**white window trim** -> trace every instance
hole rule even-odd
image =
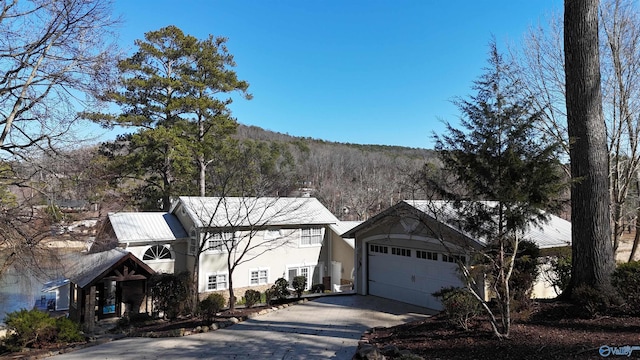
[[[210,272],[212,273],[207,273],[205,274],[204,283],[204,287],[205,291],[216,291],[227,290],[228,288],[229,280],[229,276],[227,272]],[[221,288],[219,287],[218,286],[217,277],[216,280],[216,289],[210,289],[209,286],[209,277],[214,276],[221,276],[224,275],[225,277],[225,286]]]
[[[232,231],[219,231],[217,232],[209,232],[207,236],[206,242],[206,246],[203,252],[210,254],[215,254],[226,253],[227,249],[223,242],[232,240],[237,243],[238,239],[237,233]],[[217,248],[209,248],[209,242],[213,240],[215,235],[221,235],[222,239],[217,241],[221,241],[221,246]],[[227,238],[224,236],[230,234],[232,239]]]
[[[251,268],[253,269],[249,269],[249,286],[259,286],[268,284],[270,280],[270,269],[268,268]],[[258,283],[256,284],[252,284],[252,273],[254,272],[258,272]],[[260,281],[261,278],[259,273],[263,271],[266,271],[266,280],[263,282]]]
[[[320,247],[323,245],[324,241],[325,231],[324,227],[309,227],[300,229],[299,246],[302,247]],[[308,244],[304,244],[302,243],[303,235],[304,231],[307,230],[312,231],[317,229],[321,230],[320,231],[320,242],[318,243]]]
[[[191,229],[189,238],[187,244],[187,254],[190,255],[196,255],[198,251],[198,242],[199,236],[198,232],[194,229]]]
[[[313,272],[316,267],[321,264],[315,263],[317,264],[295,264],[287,265],[286,268],[286,278],[289,283],[290,283],[294,280],[290,278],[289,277],[289,271],[296,268],[298,273],[300,268],[306,268],[308,273],[307,274],[307,285],[305,290],[310,290],[313,280]],[[300,275],[295,275],[298,276]]]
[[[157,264],[158,263],[166,263],[175,262],[175,254],[170,244],[155,244],[153,245],[147,246],[143,252],[142,251],[142,255],[141,259],[145,262]],[[169,251],[171,255],[171,259],[150,259],[144,260],[144,257],[147,251],[151,248],[158,245],[163,246]]]

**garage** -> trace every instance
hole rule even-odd
[[[463,283],[458,272],[457,259],[469,265],[471,254],[485,246],[484,240],[473,238],[458,229],[454,213],[449,204],[443,201],[417,200],[408,200],[400,202],[344,233],[341,237],[355,239],[355,279],[354,288],[359,295],[373,295],[438,310],[442,309],[440,302],[431,295],[443,287],[462,287]],[[567,221],[550,214],[548,221],[540,226],[531,227],[521,236],[536,243],[541,249],[565,247],[571,244],[571,224]],[[477,295],[489,301],[482,273],[476,279]],[[542,287],[548,288],[543,279],[539,279],[534,286],[534,295],[538,296],[543,292],[535,289]]]
[[[416,248],[396,246],[394,241],[385,241],[383,242],[369,242],[367,248],[367,279],[368,294],[378,296],[416,305],[438,310],[442,309],[440,301],[431,294],[446,286],[464,286],[458,275],[455,259],[441,252]]]

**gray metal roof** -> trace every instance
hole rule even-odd
[[[362,223],[362,221],[339,221],[338,223],[331,225],[332,230],[341,235],[356,227]]]
[[[64,275],[72,282],[83,288],[97,277],[116,263],[130,252],[119,248],[97,253],[75,253],[65,257],[63,261],[64,269]]]
[[[72,253],[64,255],[60,258],[63,271],[64,279],[60,279],[50,283],[47,291],[50,291],[69,282],[71,282],[83,288],[90,284],[106,272],[120,261],[126,261],[128,257],[147,272],[151,274],[156,273],[151,268],[128,251],[120,248],[116,248],[111,250],[94,253]]]
[[[532,225],[520,234],[522,237],[535,243],[542,249],[547,248],[571,246],[571,223],[552,214],[546,214],[550,218],[547,222],[536,225]],[[454,208],[452,202],[448,201],[418,200],[405,200],[406,203],[423,212],[432,216],[439,215],[441,220],[445,222],[450,226],[461,232],[463,231],[456,227],[455,224],[457,213]],[[486,246],[487,239],[475,239]],[[498,202],[485,202],[490,205]]]
[[[520,234],[522,237],[535,243],[542,249],[547,248],[571,246],[571,223],[552,214],[547,214],[549,220],[546,222],[530,226]],[[448,201],[418,200],[405,200],[406,203],[423,212],[431,216],[439,214],[441,219],[449,225],[459,231],[462,231],[454,225],[457,215],[452,203]],[[484,244],[488,243],[486,239],[475,239]],[[485,202],[490,205],[493,204],[497,205],[497,202]]]
[[[441,223],[454,230],[485,246],[488,240],[474,237],[466,233],[457,226],[457,214],[451,202],[438,200],[405,200],[386,210],[363,223],[342,234],[343,237],[354,237],[357,232],[363,229],[368,228],[385,216],[393,214],[399,207],[408,206],[439,221]],[[520,235],[524,238],[534,242],[542,249],[547,248],[571,246],[571,223],[568,221],[548,213],[549,220],[545,223],[537,225],[532,225]]]
[[[337,224],[339,220],[315,198],[271,197],[198,197],[180,196],[173,211],[184,211],[192,220],[197,227],[206,228],[251,227],[274,226],[321,225]]]
[[[125,212],[121,213],[110,213],[108,216],[119,242],[124,243],[146,241],[171,241],[188,237],[187,233],[176,217],[170,213],[156,212]]]

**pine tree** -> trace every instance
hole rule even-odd
[[[118,68],[121,75],[119,88],[106,93],[104,97],[118,105],[122,111],[118,114],[89,113],[84,116],[109,126],[116,125],[129,126],[138,129],[136,133],[124,136],[104,150],[113,158],[120,158],[118,163],[123,174],[137,180],[141,185],[136,187],[140,200],[146,199],[148,207],[159,201],[163,210],[169,209],[169,197],[178,194],[194,194],[205,195],[206,168],[216,160],[215,155],[237,130],[237,124],[228,107],[232,100],[222,96],[236,91],[249,100],[248,82],[239,80],[232,68],[236,65],[226,46],[226,38],[210,36],[203,41],[186,34],[173,25],[144,34],[146,40],[137,40],[138,51],[130,57],[120,62]],[[194,179],[199,180],[196,186]]]
[[[447,196],[456,200],[456,206],[463,229],[478,238],[488,239],[489,248],[497,250],[483,254],[490,262],[490,273],[494,291],[499,303],[500,324],[491,315],[495,334],[500,337],[508,337],[510,328],[510,303],[512,298],[509,285],[522,230],[546,220],[547,211],[557,211],[560,205],[559,195],[563,188],[563,177],[558,157],[558,146],[554,143],[548,143],[539,136],[536,127],[540,114],[532,111],[531,100],[522,94],[509,64],[504,62],[493,41],[490,45],[489,65],[484,74],[473,84],[477,94],[467,99],[459,99],[455,102],[462,114],[460,121],[461,130],[447,123],[447,135],[436,136],[436,148],[446,171],[451,175],[458,187],[457,193],[447,192]]]

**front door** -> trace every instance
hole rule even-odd
[[[117,316],[119,312],[118,311],[119,303],[118,299],[119,295],[117,289],[117,282],[114,280],[105,280],[102,284],[98,283],[96,287],[97,307],[97,311],[98,318],[105,318]]]

